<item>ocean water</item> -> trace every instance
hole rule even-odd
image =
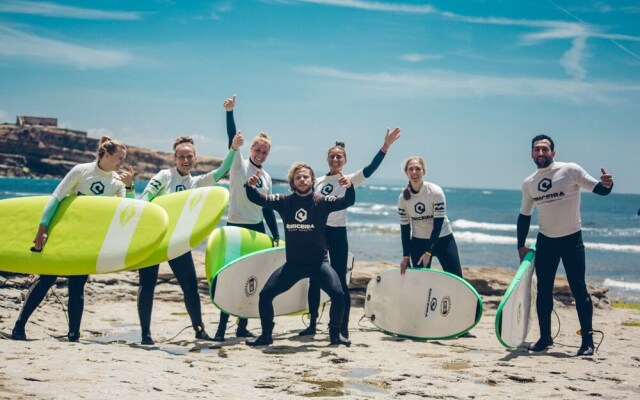
[[[591,285],[609,287],[611,298],[640,303],[640,216],[637,215],[640,207],[640,195],[614,193],[605,197],[587,193],[582,194],[582,222],[587,261],[587,280]],[[459,249],[461,261],[464,267],[492,266],[514,269],[519,265],[516,247],[516,220],[519,212],[520,190],[495,190],[444,188],[447,199],[447,211]],[[390,185],[365,185],[357,189],[356,204],[349,208],[349,219],[348,228],[350,248],[357,260],[370,261],[389,261],[399,264],[402,255],[397,210],[397,199],[403,187]],[[60,180],[42,179],[0,178],[0,198],[41,195],[50,195]],[[534,212],[529,237],[530,241],[534,240],[537,233],[536,217]],[[288,186],[276,186],[275,192],[288,193]],[[147,182],[136,182],[137,188],[142,189]],[[562,264],[557,273],[564,274]]]

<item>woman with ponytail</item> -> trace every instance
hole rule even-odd
[[[416,268],[430,268],[432,257],[436,256],[445,271],[461,277],[462,273],[457,245],[448,219],[446,215],[446,202],[444,192],[440,186],[423,180],[427,171],[425,162],[421,157],[413,156],[405,162],[404,171],[410,181],[399,197],[398,204],[398,211],[400,219],[403,254],[403,258],[400,264],[402,274],[404,274],[407,267],[412,266]]]
[[[329,215],[325,232],[326,247],[328,247],[331,266],[338,274],[344,295],[345,310],[340,327],[340,332],[345,338],[349,338],[348,326],[351,300],[348,285],[346,279],[348,255],[349,250],[347,232],[347,209],[333,212]],[[345,195],[346,189],[338,184],[344,166],[347,162],[346,148],[344,142],[336,142],[335,146],[331,147],[327,152],[328,173],[318,178],[315,187],[315,193],[319,195],[341,197]],[[384,159],[389,148],[400,136],[401,128],[397,127],[393,130],[387,129],[383,144],[372,160],[370,164],[357,172],[345,175],[352,183],[354,187],[358,187],[375,172]],[[308,300],[310,315],[310,323],[308,327],[299,333],[300,336],[315,335],[320,299],[320,288],[315,280],[311,279],[308,294]]]
[[[38,252],[46,251],[49,224],[55,214],[60,203],[66,196],[72,195],[134,197],[133,184],[133,170],[130,166],[127,171],[120,174],[116,172],[123,167],[126,156],[126,147],[119,141],[103,136],[99,142],[96,159],[94,162],[77,165],[71,169],[56,188],[44,209],[31,252]],[[49,289],[56,281],[58,275],[40,275],[30,287],[12,332],[12,339],[17,340],[26,340],[25,326],[29,318],[42,301]],[[88,279],[88,275],[68,276],[68,319],[69,329],[67,337],[70,342],[78,342],[80,335],[80,327],[84,306],[84,287]],[[100,186],[100,190],[95,189]]]
[[[235,158],[237,150],[243,143],[243,136],[237,133],[231,142],[229,151],[220,168],[195,177],[190,174],[196,163],[196,151],[193,139],[187,135],[176,138],[173,145],[175,166],[169,169],[162,170],[151,179],[141,196],[142,200],[149,201],[161,195],[204,186],[211,186],[218,182],[228,171]],[[184,254],[168,262],[183,291],[185,305],[195,332],[195,339],[213,340],[206,332],[202,319],[197,279],[192,255],[189,251]],[[157,281],[159,266],[155,265],[139,270],[138,312],[141,326],[142,345],[154,345],[150,330],[155,285]]]

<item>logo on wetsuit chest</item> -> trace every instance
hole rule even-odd
[[[186,190],[186,186],[181,184],[182,185],[177,185],[175,188],[175,192],[178,192]]]
[[[295,214],[294,219],[300,223],[296,224],[286,224],[285,228],[290,231],[310,231],[315,228],[314,224],[303,224],[302,222],[306,221],[308,217],[307,211],[301,207]]]
[[[263,186],[263,182],[261,178],[259,178],[255,186],[257,188],[262,188]]]
[[[426,208],[425,204],[421,202],[419,202],[415,204],[414,209],[417,214],[422,214],[425,212]]]
[[[538,190],[545,193],[553,187],[551,179],[547,178],[543,178],[538,184]]]
[[[95,194],[96,195],[101,195],[104,193],[105,187],[103,183],[99,181],[92,183],[90,188],[91,192]]]
[[[326,184],[321,190],[321,194],[325,195],[326,196],[332,193],[334,188],[332,184]]]

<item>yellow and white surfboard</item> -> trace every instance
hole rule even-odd
[[[64,199],[60,204],[49,226],[48,239],[41,253],[30,252],[38,227],[42,212],[50,197],[46,196],[39,196],[0,200],[0,226],[4,227],[0,235],[0,270],[19,273],[51,275],[79,275],[114,272],[134,265],[148,257],[161,241],[165,234],[168,224],[168,216],[161,207],[138,200],[114,197],[82,196],[71,196]]]

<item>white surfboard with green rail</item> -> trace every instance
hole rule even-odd
[[[49,196],[35,196],[0,200],[0,225],[3,229],[0,235],[0,270],[26,274],[59,275],[80,275],[106,273],[122,270],[134,265],[147,258],[164,237],[168,224],[168,218],[165,211],[156,205],[132,199],[113,197],[87,196],[70,196],[62,200],[49,226],[48,239],[41,252],[30,252],[38,228],[42,212],[50,198]]]
[[[477,324],[482,316],[483,302],[476,290],[465,280],[455,275],[439,270],[416,268],[408,268],[403,276],[398,269],[391,269],[383,272],[372,278],[367,286],[364,310],[366,315],[376,327],[388,333],[420,340],[435,339],[449,339],[463,335]]]
[[[244,318],[259,318],[258,305],[259,293],[268,279],[275,270],[284,264],[286,258],[285,253],[284,242],[280,240],[280,247],[273,249],[271,236],[239,227],[228,226],[215,229],[209,239],[206,254],[206,268],[212,302],[219,308],[229,314]],[[274,301],[274,311],[276,315],[287,315],[308,312],[307,294],[310,280],[304,278],[286,292],[276,297]],[[348,262],[347,283],[350,279],[353,266],[353,256],[350,252]],[[320,305],[330,300],[328,295],[321,290]]]
[[[527,253],[516,272],[498,307],[495,318],[495,332],[499,342],[508,349],[514,349],[521,345],[526,339],[530,326],[532,305],[535,301],[535,291],[533,289],[535,278],[534,274],[535,266],[535,243],[529,247],[534,251]]]
[[[226,188],[218,186],[209,186],[181,191],[160,196],[153,199],[151,203],[164,209],[168,216],[169,222],[166,235],[150,256],[135,265],[131,270],[155,265],[173,259],[186,253],[202,243],[215,228],[225,211],[229,200],[229,193]]]

